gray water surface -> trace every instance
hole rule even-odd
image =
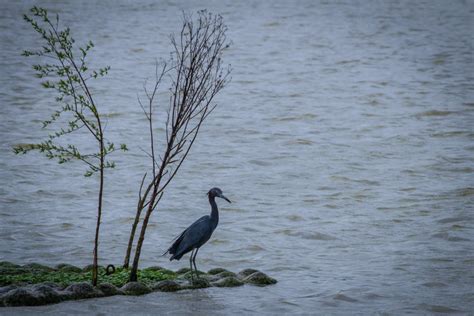
[[[180,28],[181,9],[191,12],[204,8],[223,15],[233,44],[225,59],[233,66],[232,82],[217,98],[219,106],[206,124],[189,157],[152,218],[142,253],[141,266],[159,265],[174,269],[187,266],[187,260],[170,262],[160,256],[180,231],[210,210],[205,194],[210,187],[219,186],[234,203],[220,202],[221,221],[211,240],[199,252],[198,267],[204,270],[219,266],[235,271],[253,266],[280,280],[278,285],[262,288],[248,286],[232,289],[209,289],[171,294],[155,293],[140,297],[115,297],[38,307],[4,308],[0,313],[13,314],[193,314],[387,314],[474,313],[474,152],[473,23],[474,2],[468,1],[204,1],[38,1],[41,5],[59,14],[78,42],[95,41],[91,64],[113,68],[107,78],[93,83],[93,91],[107,119],[107,132],[111,141],[128,143],[131,152],[116,156],[117,168],[107,174],[100,254],[102,264],[122,263],[141,177],[150,168],[147,156],[140,150],[148,147],[147,123],[136,101],[145,79],[153,76],[155,59],[167,58],[171,49],[168,36]],[[15,157],[10,149],[15,144],[41,141],[48,132],[39,129],[55,108],[54,97],[41,88],[30,67],[35,61],[19,56],[22,50],[39,46],[38,38],[20,16],[33,5],[33,1],[2,1],[0,7],[0,134],[2,138],[0,154],[0,259],[18,263],[39,262],[51,265],[65,262],[83,266],[91,262],[95,220],[97,179],[83,178],[84,166],[78,163],[62,167],[38,154]],[[164,115],[162,103],[157,113]]]

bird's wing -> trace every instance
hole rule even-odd
[[[171,255],[175,254],[177,249],[184,238],[187,232],[193,228],[193,227],[200,226],[199,224],[206,220],[207,217],[210,217],[208,216],[207,215],[202,217],[197,220],[187,228],[179,235],[173,239],[173,243],[171,247],[162,255],[164,255],[168,253],[173,254]]]

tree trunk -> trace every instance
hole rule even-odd
[[[98,210],[96,227],[94,245],[93,259],[92,282],[92,286],[97,286],[98,280],[98,252],[99,234],[101,221],[102,205],[103,196],[104,176],[104,149],[103,136],[101,132],[100,139],[100,150],[101,154],[100,157],[100,182],[98,202]],[[99,128],[101,131],[100,120],[99,122]]]
[[[126,254],[123,265],[123,268],[128,268],[129,266],[131,250],[132,250],[134,238],[139,221],[142,208],[141,210],[140,205],[138,210],[137,208],[137,211],[134,223],[133,222],[132,229],[130,235],[127,249]]]

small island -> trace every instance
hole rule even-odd
[[[215,268],[206,272],[198,271],[199,279],[191,280],[191,272],[189,268],[185,268],[175,271],[170,270],[158,266],[154,266],[138,270],[138,282],[128,282],[130,270],[119,267],[110,269],[99,267],[99,271],[101,283],[94,287],[90,282],[92,271],[92,265],[81,268],[68,264],[58,264],[55,268],[36,263],[20,265],[4,261],[0,263],[0,307],[15,306],[34,306],[58,303],[64,301],[103,297],[118,295],[142,295],[157,291],[164,292],[172,292],[184,290],[200,289],[210,287],[235,287],[247,284],[257,286],[265,286],[277,283],[277,281],[264,273],[255,269],[245,269],[236,274],[223,268]]]

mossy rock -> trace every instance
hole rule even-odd
[[[7,261],[0,261],[0,268],[8,268],[12,269],[21,268],[21,266]]]
[[[183,268],[175,272],[158,266],[154,266],[137,271],[140,282],[127,282],[130,270],[119,267],[114,274],[104,275],[105,271],[104,267],[99,266],[100,279],[103,283],[94,288],[89,282],[92,265],[87,266],[83,269],[67,264],[59,264],[56,269],[35,263],[20,266],[3,260],[0,264],[0,273],[3,269],[9,271],[5,274],[0,274],[0,284],[4,286],[0,288],[0,306],[31,306],[55,303],[66,300],[91,298],[116,295],[143,295],[153,291],[172,292],[184,289],[200,289],[212,286],[219,287],[233,287],[240,286],[246,283],[261,286],[276,284],[276,280],[255,269],[247,269],[240,271],[238,275],[223,268],[215,268],[206,273],[198,270],[199,276],[192,279],[190,268]]]
[[[29,269],[19,266],[13,266],[7,267],[9,266],[3,266],[5,267],[0,266],[0,275],[16,275],[31,272]]]
[[[236,277],[236,274],[234,272],[228,271],[223,271],[219,273],[216,275],[220,278],[231,277]]]
[[[161,272],[165,274],[175,274],[175,272],[171,270],[158,266],[153,266],[146,268],[141,271],[157,271]]]
[[[230,276],[219,279],[218,281],[212,283],[212,286],[221,287],[233,287],[242,286],[244,283],[235,277],[231,276]]]
[[[108,283],[102,283],[97,286],[97,288],[106,296],[122,295],[124,294],[123,291],[122,291],[112,284]]]
[[[36,272],[48,272],[53,271],[56,269],[37,263],[30,263],[23,266],[22,267],[31,271]]]
[[[206,288],[211,287],[211,286],[210,282],[206,279],[202,278],[195,278],[194,281],[192,281],[186,286],[182,288],[191,289],[195,289]]]
[[[178,270],[175,272],[175,273],[179,275],[183,274],[187,274],[186,273],[191,271],[191,269],[189,268],[182,268]]]
[[[79,273],[83,272],[83,269],[79,268],[79,267],[68,264],[63,263],[56,266],[56,269],[60,271],[65,272]]]
[[[0,275],[15,275],[24,273],[30,271],[27,269],[22,267],[22,266],[6,261],[1,261],[0,264]]]
[[[183,274],[178,275],[179,278],[183,279],[192,280],[193,276],[196,280],[196,275],[200,276],[198,277],[204,276],[205,278],[206,274],[206,273],[198,270],[197,273],[197,275],[195,271],[192,271],[194,272],[189,271]]]
[[[264,286],[273,284],[277,283],[277,281],[269,276],[262,272],[258,271],[252,274],[251,274],[244,279],[242,280],[246,283],[247,283],[259,286]]]
[[[164,269],[166,269],[160,266],[151,266],[149,267],[148,267],[142,270],[143,271],[159,271]]]
[[[93,264],[88,264],[90,265],[86,265],[82,270],[84,272],[88,272],[93,270]],[[100,265],[99,264],[98,269],[99,271],[103,272],[105,271],[105,267]]]
[[[250,275],[256,272],[261,272],[255,269],[245,269],[241,271],[237,274],[237,278],[244,279]]]
[[[144,284],[140,282],[129,282],[119,289],[122,291],[127,295],[133,295],[135,296],[147,294],[153,291],[150,288]]]
[[[181,285],[177,282],[172,280],[165,280],[157,283],[151,288],[156,291],[167,292],[175,292],[182,289]]]
[[[210,269],[207,273],[211,275],[216,275],[220,273],[228,271],[227,272],[229,271],[223,268],[212,268],[214,269]]]

